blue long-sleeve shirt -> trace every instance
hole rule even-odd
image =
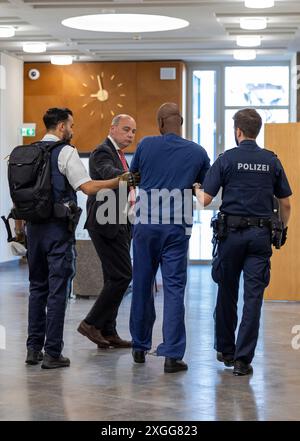
[[[141,175],[140,189],[148,198],[147,208],[145,200],[140,199],[140,209],[143,207],[148,210],[148,221],[152,223],[165,223],[161,211],[164,206],[168,203],[167,199],[167,194],[163,195],[159,203],[159,216],[154,216],[157,221],[151,222],[151,215],[157,208],[157,200],[151,196],[154,189],[162,191],[166,193],[171,192],[176,195],[180,193],[183,199],[181,208],[182,214],[185,208],[184,205],[188,200],[191,205],[192,199],[192,185],[196,182],[202,183],[207,172],[210,166],[210,160],[204,148],[193,142],[185,139],[175,134],[171,133],[162,136],[146,137],[139,144],[131,164],[130,170],[133,172],[139,171]],[[171,203],[170,219],[170,223],[178,223],[175,218],[176,216],[176,205]],[[180,223],[186,224],[191,224],[191,219],[188,220],[183,218]],[[186,198],[183,197],[186,193]]]

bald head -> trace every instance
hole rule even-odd
[[[112,126],[116,125],[115,126],[119,125],[120,121],[124,119],[130,119],[134,121],[132,117],[130,115],[124,114],[119,114],[113,117],[115,118],[112,119],[111,126]]]
[[[114,117],[112,121],[110,129],[109,134],[114,140],[121,150],[129,146],[133,141],[135,137],[136,129],[136,123],[134,119],[129,115],[121,114]]]
[[[174,103],[164,103],[158,110],[157,114],[157,118],[159,129],[161,134],[172,133],[181,134],[181,128],[183,121],[180,111],[179,106]]]

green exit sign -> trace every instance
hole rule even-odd
[[[22,127],[21,130],[21,136],[26,137],[34,137],[36,136],[36,132],[35,128]]]

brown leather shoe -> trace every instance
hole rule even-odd
[[[94,343],[98,345],[98,347],[103,348],[108,348],[110,344],[103,336],[100,330],[95,327],[95,326],[87,324],[84,320],[80,323],[80,324],[77,330],[80,333],[85,336],[89,339]]]
[[[108,341],[110,346],[116,348],[131,348],[132,346],[132,345],[131,341],[124,340],[122,339],[117,335],[113,335],[111,336],[105,336],[104,338]]]

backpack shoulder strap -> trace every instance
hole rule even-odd
[[[41,141],[35,144],[40,144],[40,146],[49,152],[50,152],[55,148],[59,146],[63,146],[67,145],[66,141],[62,140],[58,140],[60,141]]]

